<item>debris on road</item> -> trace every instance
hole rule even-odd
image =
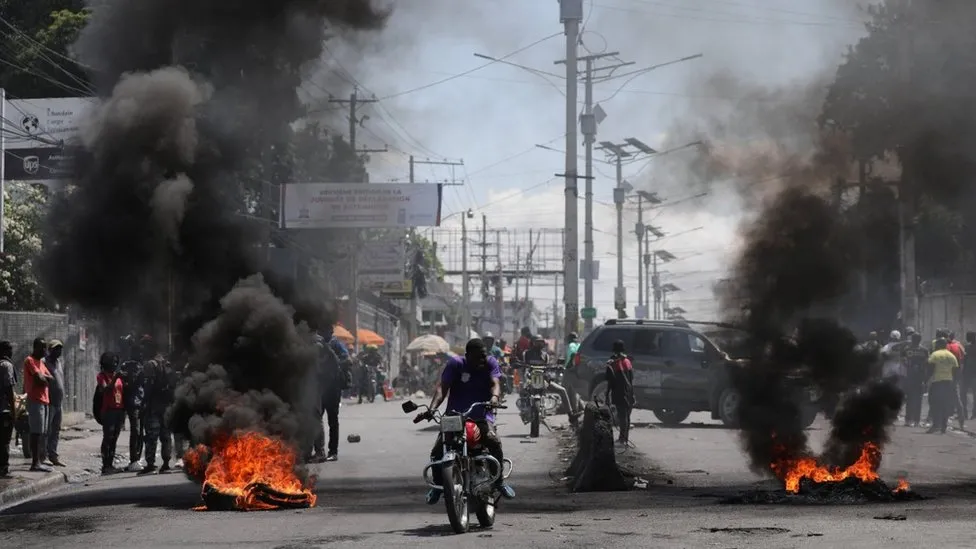
[[[799,504],[828,505],[846,505],[866,503],[888,503],[923,500],[927,498],[911,490],[893,490],[882,481],[865,482],[852,477],[840,482],[831,482],[819,483],[807,480],[802,482],[798,493],[792,493],[786,490],[751,490],[738,495],[721,499],[719,503],[728,504]]]
[[[585,406],[582,426],[579,431],[577,453],[565,475],[572,477],[571,491],[578,492],[627,491],[629,487],[621,470],[618,466],[615,453],[611,412],[609,408],[590,402]]]
[[[360,435],[356,434],[351,434],[347,436],[347,441],[350,443],[357,443],[361,442],[361,438]]]
[[[903,521],[907,520],[907,516],[905,515],[886,514],[886,515],[872,517],[876,520],[886,520],[899,521]]]

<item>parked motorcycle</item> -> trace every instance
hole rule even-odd
[[[530,437],[537,438],[540,433],[540,425],[544,423],[545,417],[555,415],[564,407],[569,411],[571,410],[569,397],[567,391],[561,384],[564,368],[544,363],[530,363],[523,366],[524,373],[517,403],[522,422],[530,425]],[[575,423],[576,417],[570,413],[570,421]]]
[[[414,418],[413,422],[432,421],[439,424],[443,445],[443,459],[425,466],[422,473],[427,486],[442,490],[448,517],[453,530],[459,534],[467,532],[469,528],[469,513],[473,510],[481,527],[486,528],[494,526],[496,507],[501,496],[496,487],[499,477],[508,478],[513,468],[512,461],[506,458],[501,464],[481,445],[477,425],[468,417],[476,407],[481,406],[487,409],[504,409],[508,407],[487,402],[476,402],[463,413],[452,413],[442,414],[426,405],[419,406],[410,400],[402,404],[403,413],[412,413],[422,407],[426,410]],[[439,466],[441,473],[441,485],[433,484],[432,470]]]

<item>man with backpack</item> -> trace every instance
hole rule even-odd
[[[618,419],[619,436],[618,442],[625,445],[629,443],[629,432],[631,412],[635,404],[633,385],[633,368],[631,362],[625,353],[625,349],[623,340],[618,340],[613,343],[612,349],[613,353],[607,363],[605,375],[607,383],[606,400],[616,408]]]
[[[314,338],[319,352],[317,367],[319,387],[321,398],[317,418],[318,431],[313,446],[314,455],[308,461],[315,463],[336,461],[338,452],[339,422],[338,417],[342,391],[350,386],[350,375],[336,351],[335,341],[331,327],[319,333],[317,320],[308,326],[315,332]],[[323,414],[327,417],[328,427],[328,453],[326,454],[326,444],[325,427],[323,423]]]
[[[172,433],[165,419],[165,412],[172,403],[175,389],[170,365],[159,351],[154,340],[146,335],[141,342],[143,357],[150,357],[143,365],[144,391],[144,398],[142,414],[144,430],[144,442],[146,466],[137,474],[144,475],[157,472],[155,463],[157,443],[161,445],[162,465],[158,468],[159,473],[165,473],[171,470],[170,462],[172,458]]]

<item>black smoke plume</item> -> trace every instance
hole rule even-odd
[[[52,208],[38,269],[44,284],[58,300],[108,315],[124,314],[141,330],[160,334],[173,327],[176,345],[188,355],[194,372],[180,389],[171,411],[176,430],[189,432],[196,443],[207,443],[221,430],[248,429],[271,433],[297,444],[309,433],[302,424],[311,396],[304,394],[315,354],[305,324],[295,326],[297,315],[326,325],[334,320],[325,308],[296,315],[293,305],[320,302],[324,296],[270,274],[252,276],[265,270],[265,247],[276,238],[268,227],[276,219],[278,186],[289,179],[291,123],[304,114],[297,95],[304,68],[321,57],[326,34],[382,29],[389,12],[368,0],[192,0],[92,0],[92,17],[72,50],[90,73],[101,100],[84,129],[69,192]]]

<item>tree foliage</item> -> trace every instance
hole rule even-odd
[[[35,276],[33,262],[40,252],[42,245],[40,228],[44,218],[44,205],[47,200],[47,190],[42,186],[16,182],[6,184],[4,195],[4,252],[0,256],[0,309],[16,311],[31,311],[54,310],[55,306]]]

